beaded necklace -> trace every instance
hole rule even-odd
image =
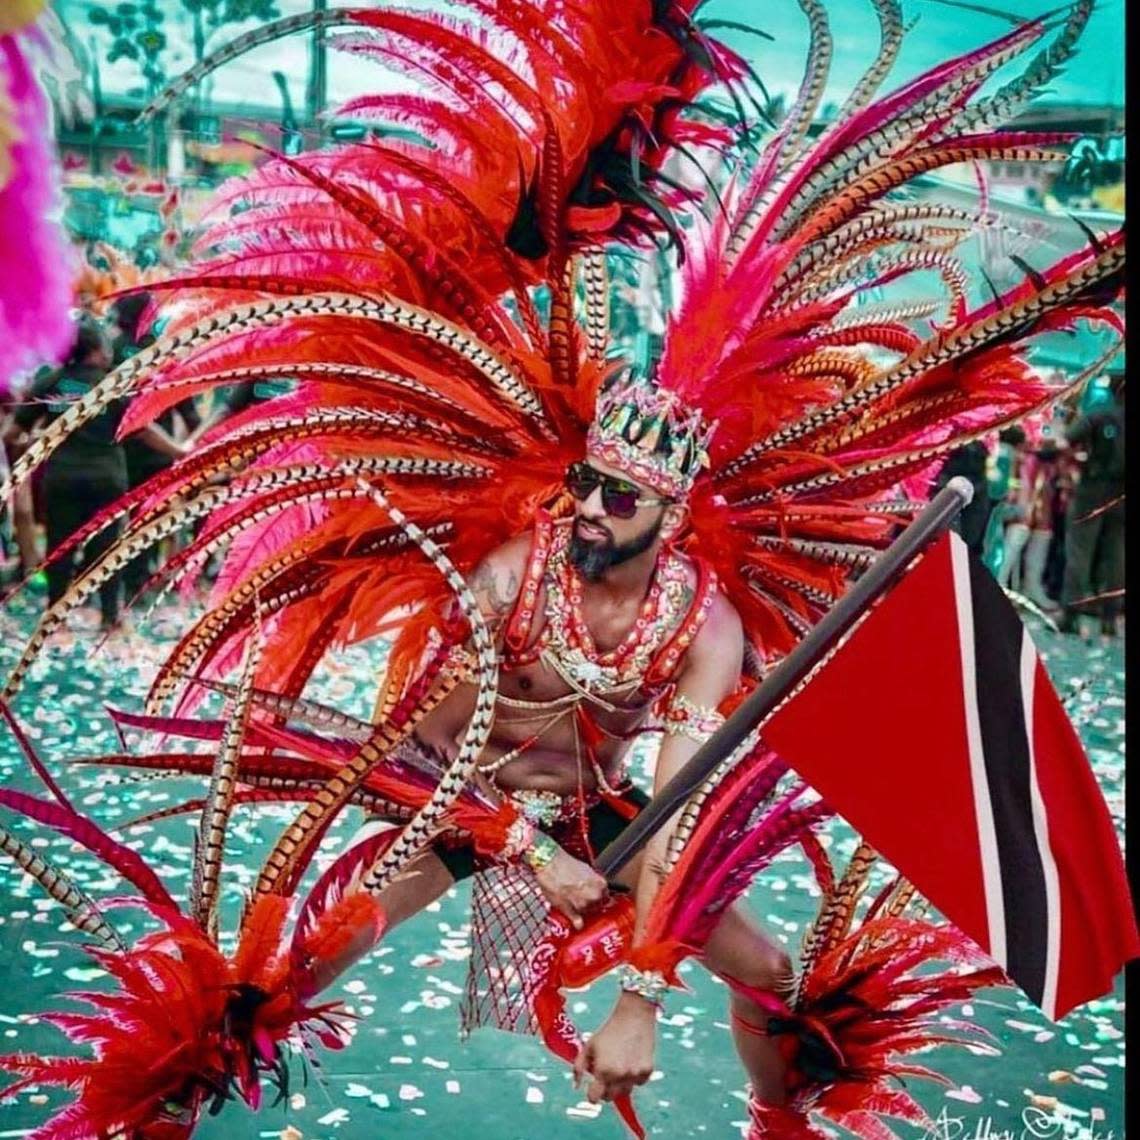
[[[534,607],[540,583],[546,588],[545,623],[532,647],[512,654],[512,665],[531,664],[541,660],[572,690],[562,697],[542,702],[499,697],[499,703],[516,711],[536,710],[531,714],[511,718],[519,722],[546,720],[522,743],[479,769],[491,778],[507,764],[521,756],[556,724],[571,716],[574,727],[575,751],[579,766],[585,752],[601,793],[616,796],[594,754],[594,749],[583,741],[581,719],[587,705],[612,714],[624,710],[614,700],[641,687],[655,655],[662,649],[688,604],[688,574],[683,559],[670,550],[658,560],[650,586],[628,635],[611,650],[599,652],[582,610],[582,579],[568,559],[570,526],[556,524],[549,540],[549,555],[536,565],[533,561],[524,584],[524,604]],[[614,739],[619,738],[591,719],[596,732]],[[624,765],[617,784],[624,782]]]
[[[583,612],[583,582],[568,556],[569,528],[558,535],[547,565],[546,583],[547,597],[545,626],[535,648],[565,678],[568,674],[589,695],[642,683],[653,659],[687,605],[687,570],[681,557],[669,550],[658,561],[650,587],[629,632],[614,649],[599,652]]]

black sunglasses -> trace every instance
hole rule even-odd
[[[586,501],[600,485],[603,508],[607,515],[623,519],[632,518],[640,507],[652,505],[666,505],[675,502],[670,498],[640,498],[640,488],[628,481],[605,474],[582,460],[569,466],[566,477],[566,486],[572,496],[579,501]]]

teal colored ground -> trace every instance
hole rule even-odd
[[[533,1041],[485,1030],[459,1042],[457,1011],[466,968],[467,890],[461,888],[389,938],[345,979],[339,994],[361,1017],[357,1039],[345,1053],[323,1054],[320,1077],[295,1066],[296,1082],[289,1102],[254,1115],[232,1105],[198,1132],[209,1140],[273,1137],[340,1140],[493,1136],[497,1140],[620,1140],[624,1133],[615,1116],[582,1102],[565,1069]],[[930,1061],[956,1082],[951,1090],[923,1084],[913,1088],[939,1125],[931,1135],[946,1140],[999,1140],[1037,1136],[1106,1140],[1123,1136],[1123,986],[1114,994],[1052,1025],[1013,990],[991,991],[972,1011],[997,1039],[999,1058],[940,1049]],[[136,708],[146,680],[179,621],[176,611],[165,611],[140,635],[95,654],[93,633],[62,634],[15,704],[38,747],[82,808],[110,828],[197,791],[189,781],[115,783],[109,775],[67,767],[66,758],[112,750],[116,744],[102,702]],[[690,967],[691,994],[673,996],[660,1031],[659,1072],[637,1098],[651,1136],[736,1138],[746,1118],[743,1084],[728,1035],[723,985]],[[31,1014],[58,1005],[61,991],[86,987],[100,976],[63,927],[61,912],[5,859],[0,873],[0,1052],[55,1051],[62,1039]],[[1123,825],[1123,646],[1066,639],[1037,627],[1034,634],[1061,691],[1083,677],[1096,711],[1077,720],[1118,825]],[[793,951],[816,908],[812,882],[801,858],[784,857],[752,886],[749,905]],[[228,851],[228,911],[232,915],[266,844],[290,814],[284,807],[253,813],[240,809]],[[157,863],[176,895],[188,885],[191,823],[180,818],[126,832],[127,840]],[[322,670],[318,695],[363,715],[371,700],[380,655],[359,649]],[[115,893],[116,883],[86,856],[47,835],[33,842],[98,897]],[[61,1098],[27,1092],[0,1106],[0,1139],[26,1135]],[[572,997],[572,1013],[583,1028],[594,1028],[607,1013],[616,985],[607,979]],[[0,665],[7,671],[32,614],[24,609],[0,615]],[[7,787],[34,787],[9,737],[0,740],[0,778]],[[850,829],[838,824],[831,831],[833,850],[846,857],[855,843]],[[353,815],[330,836],[329,852],[341,846],[357,823]],[[918,1137],[920,1131],[900,1125],[900,1137]],[[18,823],[13,829],[26,839],[32,830]]]

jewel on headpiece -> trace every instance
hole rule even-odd
[[[685,408],[676,393],[659,387],[652,379],[627,372],[610,381],[599,393],[595,417],[587,438],[587,449],[661,494],[679,499],[687,494],[700,471],[709,466],[708,446],[717,425],[705,426],[699,409]]]

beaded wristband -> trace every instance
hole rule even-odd
[[[553,860],[559,849],[558,844],[547,834],[539,830],[523,816],[519,815],[511,824],[507,830],[504,842],[496,857],[499,863],[523,862],[535,872],[540,871]]]
[[[663,1007],[665,994],[671,986],[660,971],[642,971],[624,962],[618,969],[619,983],[622,991],[638,995],[659,1008]]]
[[[522,852],[520,858],[536,873],[548,865],[554,858],[559,850],[559,846],[551,837],[540,831],[535,831],[531,842],[527,849]]]

